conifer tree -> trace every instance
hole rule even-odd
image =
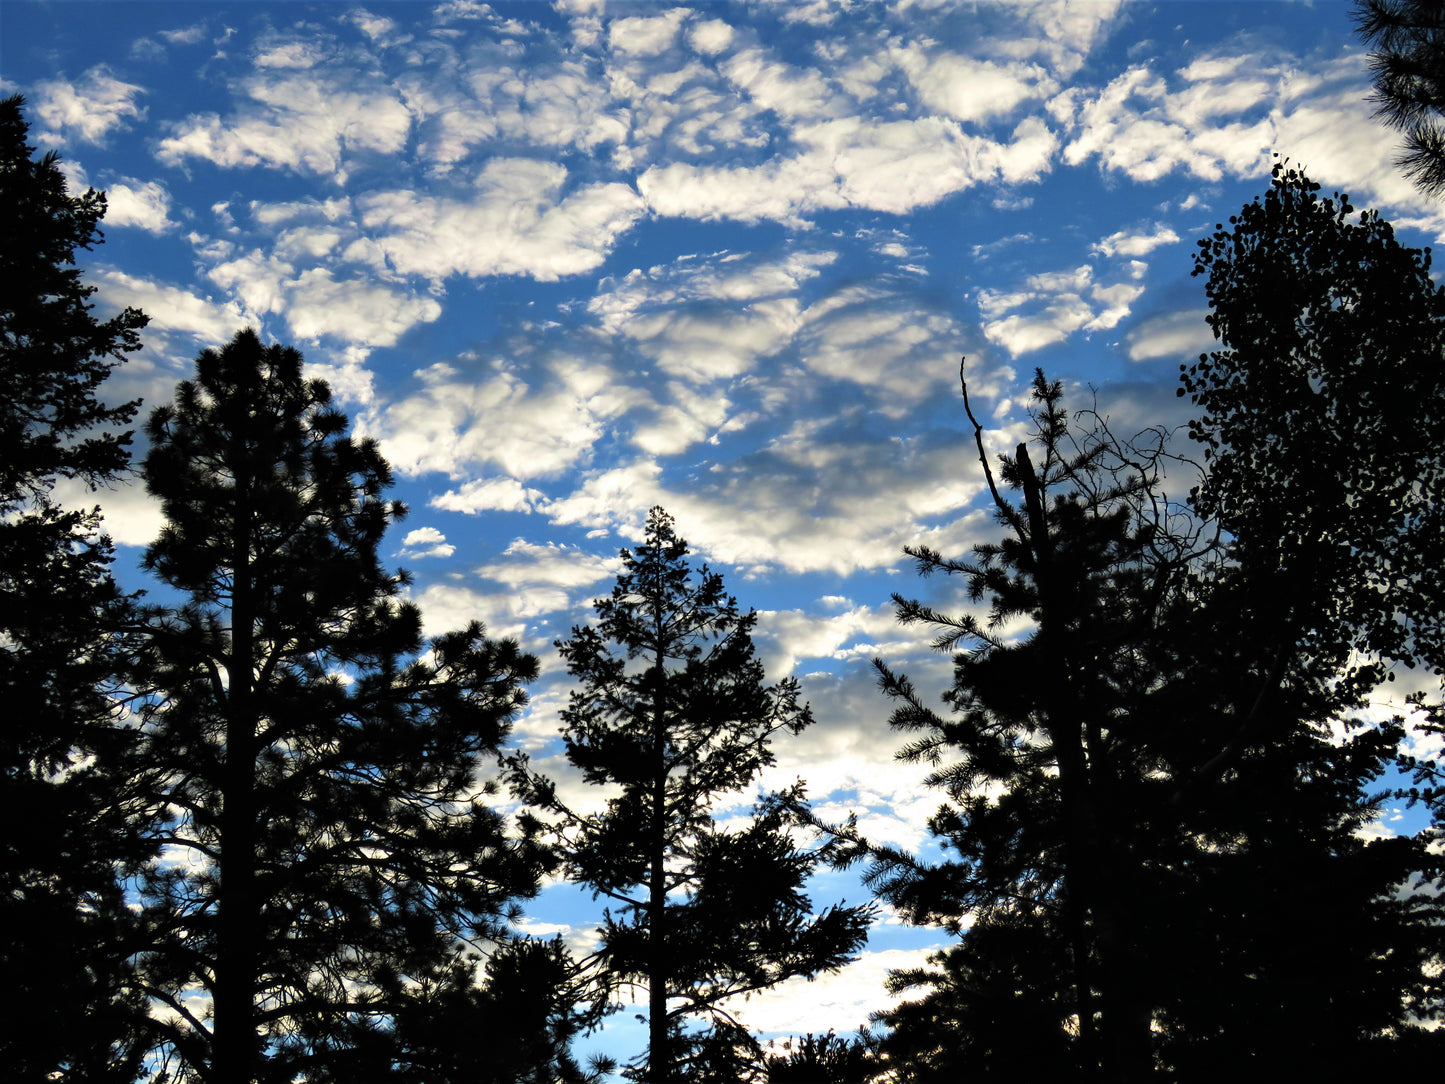
[[[1356,0],[1354,15],[1358,33],[1373,50],[1370,59],[1377,116],[1404,135],[1404,151],[1396,162],[1423,193],[1437,198],[1445,193],[1445,6],[1437,0]]]
[[[513,834],[489,804],[478,760],[496,755],[537,665],[511,641],[489,641],[478,624],[422,644],[419,611],[399,596],[405,577],[382,569],[376,554],[385,529],[405,510],[383,498],[391,474],[373,442],[351,439],[324,382],[304,378],[297,351],[261,342],[250,330],[198,358],[196,378],[178,386],[175,402],[152,413],[144,477],[168,520],[144,564],[184,601],[152,615],[134,676],[141,743],[133,763],[162,811],[154,837],[165,851],[139,884],[153,941],[143,969],[164,1071],[213,1083],[373,1076],[397,1056],[396,1016],[410,992],[444,985],[465,964],[467,942],[483,947],[505,940],[516,900],[533,892],[546,857],[533,838]]]
[[[954,653],[954,680],[937,711],[903,678],[879,663],[882,687],[898,704],[891,723],[917,737],[899,756],[936,765],[930,780],[946,798],[930,825],[953,858],[933,865],[865,842],[845,826],[875,888],[913,921],[939,923],[962,937],[927,970],[898,977],[899,989],[932,988],[883,1018],[894,1029],[884,1047],[904,1081],[997,1075],[1132,1080],[1164,1071],[1179,1079],[1213,1079],[1230,1068],[1261,1076],[1362,1071],[1414,1039],[1412,1018],[1437,1012],[1439,936],[1427,898],[1398,892],[1430,860],[1423,839],[1364,840],[1360,834],[1378,809],[1369,787],[1390,762],[1401,729],[1361,721],[1368,681],[1345,669],[1349,651],[1281,641],[1278,622],[1256,604],[1267,587],[1235,561],[1215,529],[1168,501],[1159,486],[1160,448],[1123,446],[1101,425],[1073,428],[1059,388],[1039,374],[1034,382],[1036,438],[1001,459],[1001,488],[983,461],[1002,536],[962,560],[910,549],[922,572],[959,576],[988,614],[954,615],[899,597],[900,618],[936,629],[935,647]],[[1028,631],[1012,637],[1001,630],[1022,619]]]
[[[576,627],[559,648],[577,685],[563,714],[566,755],[589,783],[620,788],[599,813],[577,814],[558,799],[552,784],[516,760],[513,780],[531,801],[559,817],[568,875],[609,901],[602,930],[601,962],[613,984],[639,984],[648,991],[648,1057],[631,1072],[651,1084],[691,1081],[734,1081],[761,1064],[762,1050],[728,1013],[727,999],[839,968],[865,941],[870,910],[834,905],[815,917],[803,883],[827,851],[798,849],[788,832],[802,788],[760,796],[752,817],[737,829],[722,828],[711,817],[718,800],[743,793],[775,758],[769,742],[778,732],[798,733],[812,722],[793,679],[769,686],[750,639],[757,615],[741,612],[717,573],[687,564],[688,547],[662,508],[648,514],[644,544],[622,552],[623,570],[610,596],[595,601],[597,624]]]
[[[127,1051],[137,1011],[126,990],[125,931],[128,921],[117,880],[116,868],[141,856],[127,823],[125,792],[106,770],[126,734],[114,726],[106,690],[115,670],[113,629],[123,621],[124,602],[110,576],[111,549],[94,510],[63,508],[51,495],[57,479],[76,479],[94,486],[115,480],[126,470],[134,402],[108,406],[100,397],[101,384],[126,354],[136,349],[147,317],[131,308],[103,322],[94,316],[76,257],[99,242],[105,197],[93,191],[71,196],[54,154],[34,158],[19,96],[0,101],[0,697],[6,716],[0,764],[0,802],[11,822],[0,857],[0,957],[10,1001],[0,1059],[15,1079],[130,1079],[134,1066]]]

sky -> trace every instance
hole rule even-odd
[[[959,358],[995,451],[1025,435],[1027,387],[1036,366],[1067,383],[1073,406],[1098,405],[1118,433],[1184,422],[1188,403],[1175,397],[1179,366],[1211,347],[1202,283],[1190,275],[1194,242],[1265,189],[1275,153],[1391,220],[1407,244],[1432,244],[1445,234],[1445,210],[1416,193],[1393,165],[1398,139],[1372,118],[1365,58],[1344,3],[768,0],[732,3],[333,3],[5,2],[0,7],[0,92],[25,94],[33,144],[59,152],[72,185],[106,190],[105,243],[84,258],[100,315],[134,304],[151,316],[144,346],[109,383],[108,395],[164,403],[199,353],[247,326],[300,349],[362,434],[379,439],[411,514],[387,541],[386,562],[408,568],[430,633],[482,619],[492,634],[519,637],[544,663],[515,737],[579,804],[597,800],[556,757],[555,733],[569,683],[552,647],[612,586],[619,547],[638,543],[647,508],[660,504],[758,622],[757,642],[770,679],[797,676],[818,722],[800,737],[778,740],[770,786],[802,777],[825,817],[856,810],[874,838],[927,851],[925,820],[938,803],[904,764],[869,662],[876,655],[941,693],[949,665],[894,619],[893,591],[962,609],[953,583],[917,580],[901,547],[921,543],[957,556],[993,531],[959,394]],[[907,929],[884,911],[862,956],[839,975],[754,998],[740,1013],[764,1035],[852,1029],[888,1003],[882,976],[948,940],[940,931]],[[138,558],[161,524],[158,508],[134,485],[69,498],[103,505],[123,584],[146,587]],[[531,905],[525,929],[586,943],[599,906],[562,884]],[[628,1057],[646,1042],[626,1013],[590,1044]],[[820,877],[814,904],[868,899],[854,875]]]

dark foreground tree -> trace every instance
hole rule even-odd
[[[1358,32],[1372,51],[1370,61],[1377,115],[1405,136],[1405,149],[1397,163],[1422,191],[1434,197],[1445,193],[1445,5],[1438,0],[1356,0],[1355,19]]]
[[[759,1045],[729,1014],[728,999],[839,968],[865,941],[870,909],[833,906],[815,916],[803,885],[826,852],[799,850],[788,833],[802,788],[760,796],[751,818],[734,830],[719,827],[711,816],[719,800],[744,792],[774,759],[769,743],[777,732],[798,733],[812,721],[792,679],[769,687],[750,640],[756,614],[742,614],[717,573],[690,568],[686,544],[663,509],[652,509],[642,547],[622,551],[623,570],[610,596],[596,601],[597,624],[575,628],[559,648],[578,685],[563,716],[567,757],[589,783],[621,788],[600,813],[578,814],[557,799],[553,785],[517,760],[513,777],[526,798],[558,817],[568,874],[616,906],[605,913],[600,960],[614,985],[639,984],[648,990],[649,1047],[645,1064],[633,1067],[633,1077],[655,1084],[688,1081],[735,1081],[762,1063]]]
[[[809,1033],[799,1038],[783,1041],[781,1052],[770,1053],[765,1064],[767,1084],[865,1084],[872,1079],[879,1068],[877,1061],[878,1038],[871,1032],[861,1030],[854,1038],[841,1039],[832,1030],[822,1035]]]
[[[1194,273],[1205,277],[1219,348],[1182,370],[1182,387],[1200,411],[1190,433],[1206,447],[1212,469],[1193,497],[1200,510],[1216,517],[1232,535],[1231,554],[1253,591],[1248,606],[1269,618],[1279,650],[1335,661],[1359,689],[1413,667],[1415,727],[1424,732],[1445,733],[1439,699],[1445,659],[1445,292],[1432,277],[1430,252],[1402,245],[1375,211],[1356,214],[1346,195],[1325,198],[1303,172],[1276,166],[1269,191],[1199,244]],[[1401,757],[1416,786],[1407,796],[1425,801],[1434,814],[1432,861],[1423,868],[1416,903],[1423,906],[1445,883],[1439,841],[1445,832],[1445,771],[1438,760]],[[1438,1015],[1442,1007],[1439,983],[1422,987],[1420,1016]],[[1440,5],[1414,5],[1415,17],[1441,25]]]
[[[571,1057],[570,1046],[577,1035],[596,1021],[588,1005],[594,992],[591,974],[576,962],[560,939],[544,941],[522,939],[505,943],[487,957],[485,982],[475,982],[473,961],[459,957],[448,973],[407,990],[398,990],[393,1032],[380,1037],[376,1055],[364,1045],[353,1053],[354,1079],[364,1079],[376,1064],[391,1064],[386,1080],[402,1084],[600,1084],[615,1067],[610,1058],[597,1056],[585,1070]]]
[[[1319,650],[1339,652],[1346,644],[1364,655],[1445,675],[1445,353],[1445,291],[1432,278],[1430,252],[1402,245],[1375,211],[1355,215],[1347,197],[1324,198],[1304,173],[1278,166],[1269,191],[1199,245],[1194,274],[1206,276],[1212,325],[1222,347],[1183,370],[1183,387],[1200,411],[1190,431],[1208,449],[1213,469],[1195,497],[1202,512],[1215,516],[1235,537],[1234,556],[1269,593],[1258,602],[1275,610],[1285,642],[1325,642]],[[1440,765],[1424,760],[1409,763],[1438,817],[1445,817]],[[1439,710],[1418,699],[1436,733],[1442,730]]]
[[[1426,900],[1397,890],[1431,861],[1423,839],[1362,840],[1378,804],[1368,789],[1392,759],[1401,728],[1366,726],[1360,718],[1372,675],[1344,670],[1349,651],[1284,640],[1275,614],[1258,602],[1267,586],[1250,578],[1211,529],[1168,501],[1160,487],[1160,447],[1120,445],[1098,421],[1076,429],[1062,405],[1061,388],[1038,375],[1034,385],[1036,437],[1001,459],[1000,480],[1018,496],[1009,501],[984,462],[1002,537],[964,561],[911,549],[922,572],[956,575],[988,612],[955,616],[899,597],[900,618],[933,626],[941,650],[954,651],[954,681],[937,712],[906,681],[880,665],[883,689],[899,703],[891,723],[917,736],[899,755],[936,765],[930,780],[947,798],[930,825],[954,858],[932,866],[855,839],[872,884],[910,919],[960,931],[963,939],[928,971],[898,977],[899,988],[934,987],[931,993],[886,1015],[890,1065],[905,1081],[948,1080],[966,1076],[1135,1080],[1163,1072],[1179,1079],[1215,1079],[1219,1074],[1327,1076],[1389,1059],[1418,1016],[1433,1013],[1439,933]]]
[[[185,1078],[228,1083],[379,1076],[392,1058],[415,1058],[395,1045],[397,1016],[412,991],[444,989],[469,968],[464,946],[503,943],[516,900],[533,892],[546,857],[533,839],[515,836],[488,803],[479,760],[495,756],[537,665],[511,641],[491,641],[477,624],[422,644],[418,610],[398,597],[405,578],[382,570],[376,554],[385,530],[404,510],[382,498],[391,474],[373,442],[351,440],[323,382],[302,377],[300,354],[243,331],[221,350],[201,353],[195,380],[179,384],[175,402],[152,413],[144,471],[147,487],[162,503],[167,522],[144,564],[185,602],[152,617],[134,677],[141,741],[134,767],[163,812],[154,838],[165,850],[138,885],[154,946],[142,963],[164,1069]],[[489,1041],[480,1020],[470,1038]],[[522,1037],[496,1034],[501,1045]]]
[[[1347,636],[1358,649],[1445,673],[1445,406],[1445,290],[1432,279],[1430,252],[1399,244],[1389,223],[1370,210],[1356,217],[1347,197],[1320,198],[1318,186],[1298,171],[1277,164],[1269,190],[1199,244],[1193,274],[1205,276],[1210,323],[1222,346],[1182,370],[1182,388],[1199,410],[1190,433],[1208,449],[1210,471],[1195,497],[1201,513],[1216,518],[1235,539],[1232,553],[1258,582],[1274,581],[1286,622],[1335,641]]]
[[[33,158],[19,96],[0,101],[0,697],[6,716],[0,753],[0,804],[10,821],[0,853],[0,984],[11,994],[0,1058],[15,1079],[130,1079],[129,1040],[136,1009],[125,991],[124,910],[115,870],[140,856],[126,826],[125,797],[105,771],[125,733],[114,725],[105,689],[114,672],[111,634],[124,604],[108,572],[112,553],[96,512],[61,508],[50,495],[57,479],[76,479],[95,487],[117,478],[127,466],[133,403],[108,406],[98,397],[102,381],[138,342],[147,317],[131,309],[103,322],[94,316],[76,258],[99,241],[105,198],[92,190],[72,197],[53,154]]]

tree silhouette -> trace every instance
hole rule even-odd
[[[1403,246],[1375,211],[1354,218],[1348,197],[1320,198],[1319,187],[1301,172],[1279,165],[1269,191],[1199,245],[1193,274],[1206,276],[1212,326],[1222,346],[1183,370],[1181,388],[1201,411],[1190,433],[1207,447],[1213,469],[1195,500],[1233,534],[1233,555],[1266,592],[1256,602],[1274,613],[1286,645],[1307,641],[1324,654],[1353,651],[1445,676],[1445,409],[1445,291],[1432,279],[1430,251]],[[1445,773],[1435,761],[1406,759],[1421,796],[1445,819]],[[1426,731],[1445,732],[1438,704],[1416,697]]]
[[[1437,197],[1445,192],[1445,8],[1435,0],[1357,0],[1354,16],[1358,33],[1373,50],[1369,61],[1375,89],[1370,99],[1377,104],[1376,115],[1405,135],[1405,150],[1396,162],[1424,193]]]
[[[75,265],[77,252],[99,244],[106,199],[98,192],[70,195],[54,154],[33,158],[20,96],[0,100],[0,436],[0,691],[7,717],[0,767],[0,801],[11,817],[0,862],[0,951],[11,1001],[0,1056],[16,1079],[131,1079],[135,1067],[127,1053],[135,1007],[125,990],[124,929],[128,922],[116,877],[117,867],[141,857],[125,818],[125,795],[107,769],[126,732],[114,726],[105,690],[115,667],[113,635],[125,605],[110,576],[111,545],[99,532],[99,512],[63,508],[50,496],[57,479],[77,479],[94,486],[117,479],[128,465],[129,423],[137,404],[105,405],[98,390],[115,365],[136,348],[147,317],[132,308],[101,322],[86,301],[93,293]]]
[[[1193,274],[1206,277],[1209,322],[1222,346],[1182,370],[1182,388],[1199,410],[1190,433],[1208,449],[1211,472],[1195,496],[1201,513],[1216,518],[1234,537],[1233,554],[1258,578],[1278,581],[1282,619],[1304,630],[1406,663],[1445,672],[1445,459],[1439,451],[1445,444],[1445,290],[1432,280],[1430,253],[1396,242],[1391,225],[1369,210],[1352,220],[1354,209],[1344,195],[1328,200],[1302,172],[1278,164],[1269,190],[1199,244]]]
[[[783,1042],[784,1053],[769,1055],[765,1064],[767,1084],[864,1084],[875,1077],[879,1069],[877,1062],[878,1037],[862,1029],[854,1039],[839,1039],[832,1030],[822,1035],[808,1034],[800,1038]]]
[[[918,736],[899,756],[937,765],[929,780],[947,796],[930,827],[956,858],[925,866],[906,853],[868,845],[850,825],[842,829],[875,888],[913,921],[939,923],[963,936],[935,970],[899,977],[899,989],[934,987],[933,992],[886,1015],[890,1066],[909,1081],[992,1075],[1134,1079],[1161,1071],[1189,1080],[1241,1066],[1265,1074],[1363,1069],[1412,1028],[1412,1017],[1437,1012],[1439,931],[1428,900],[1397,889],[1431,862],[1423,839],[1361,839],[1379,804],[1368,790],[1393,757],[1400,726],[1367,726],[1360,717],[1369,685],[1343,669],[1349,654],[1282,639],[1276,615],[1259,603],[1271,586],[1231,559],[1225,540],[1161,491],[1162,446],[1118,442],[1099,419],[1077,430],[1062,405],[1062,388],[1038,375],[1034,383],[1036,436],[1001,461],[1000,480],[1018,496],[1008,501],[984,463],[1002,537],[962,561],[914,548],[920,572],[957,575],[988,613],[956,616],[898,597],[900,618],[936,628],[935,647],[954,654],[954,680],[938,712],[903,678],[879,663],[882,688],[898,702],[891,724]]]
[[[717,573],[688,566],[688,547],[662,508],[648,514],[644,543],[636,551],[622,550],[623,570],[610,596],[594,602],[597,624],[577,627],[558,646],[578,684],[563,715],[566,755],[590,784],[621,788],[600,813],[579,814],[558,799],[554,785],[517,759],[513,778],[525,797],[559,817],[568,874],[617,906],[605,913],[600,961],[614,983],[640,983],[648,989],[649,1045],[646,1064],[633,1075],[652,1084],[674,1081],[732,1080],[761,1061],[759,1045],[727,1012],[726,999],[836,969],[865,941],[870,909],[835,906],[814,917],[803,883],[827,852],[798,850],[788,833],[802,788],[761,796],[751,818],[736,829],[722,828],[711,817],[717,799],[743,791],[774,759],[769,742],[778,732],[798,733],[812,721],[792,679],[768,687],[750,638],[756,614],[742,614]],[[690,1018],[701,1018],[703,1030],[685,1028]]]
[[[518,898],[534,891],[547,856],[531,837],[513,835],[488,802],[477,759],[496,755],[537,665],[512,642],[487,640],[478,624],[422,644],[418,609],[398,597],[405,577],[382,570],[376,548],[403,508],[381,499],[391,475],[373,442],[351,440],[323,382],[302,378],[300,354],[243,331],[221,350],[201,353],[195,379],[178,385],[175,402],[152,413],[144,475],[168,522],[145,556],[145,565],[185,601],[152,615],[133,679],[142,743],[133,763],[161,809],[154,836],[165,852],[139,885],[155,945],[143,964],[166,1069],[205,1082],[355,1078],[357,1051],[371,1051],[366,1074],[375,1074],[407,994],[442,985],[468,962],[464,944],[503,941]]]

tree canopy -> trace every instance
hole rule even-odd
[[[940,923],[962,939],[925,969],[895,976],[896,989],[929,991],[881,1017],[893,1030],[883,1048],[905,1081],[1000,1075],[1132,1079],[1160,1073],[1189,1080],[1247,1065],[1265,1074],[1363,1069],[1414,1041],[1413,1020],[1439,1012],[1434,897],[1401,890],[1432,863],[1425,838],[1363,839],[1380,799],[1369,789],[1393,760],[1402,728],[1365,722],[1366,673],[1340,678],[1347,656],[1293,637],[1257,599],[1270,584],[1234,555],[1230,541],[1162,492],[1162,446],[1119,441],[1087,411],[1081,428],[1063,407],[1062,388],[1039,374],[1034,381],[1036,436],[1000,461],[1000,480],[1018,496],[1008,501],[984,461],[1002,538],[961,561],[915,547],[920,572],[958,576],[986,612],[953,615],[899,596],[899,618],[937,629],[936,647],[954,653],[954,680],[938,711],[905,679],[879,662],[881,687],[898,703],[891,725],[917,737],[898,755],[936,765],[929,780],[946,798],[930,825],[953,858],[928,866],[903,851],[870,845],[851,825],[841,829],[877,891],[913,921]]]
[[[165,852],[138,884],[152,944],[142,974],[167,1070],[205,1081],[292,1080],[297,1074],[349,1078],[384,1057],[400,1006],[413,991],[444,988],[469,950],[505,942],[517,899],[533,894],[548,858],[535,840],[514,833],[490,803],[478,759],[496,755],[537,665],[511,641],[489,641],[478,623],[423,644],[418,609],[398,596],[405,577],[382,570],[376,553],[383,533],[405,510],[383,498],[391,474],[373,442],[350,438],[323,382],[303,377],[300,354],[243,330],[224,348],[201,353],[195,374],[149,420],[146,486],[163,504],[167,525],[146,552],[146,565],[185,601],[152,613],[132,678],[141,739],[132,763],[158,804],[153,837]]]
[[[93,486],[115,481],[126,471],[135,403],[106,404],[101,387],[116,365],[137,348],[147,317],[131,308],[103,322],[95,317],[76,256],[99,243],[106,198],[93,190],[73,196],[53,154],[35,157],[19,96],[0,100],[0,484],[0,694],[7,712],[0,764],[0,800],[17,830],[6,831],[0,870],[0,949],[13,1005],[0,1047],[10,1072],[33,1079],[128,1079],[135,1068],[128,1053],[135,1005],[125,991],[126,915],[115,871],[142,854],[127,826],[125,781],[106,772],[126,733],[115,726],[108,692],[115,670],[115,629],[124,623],[125,602],[110,573],[112,551],[95,510],[62,507],[51,494],[58,479],[76,479]]]

